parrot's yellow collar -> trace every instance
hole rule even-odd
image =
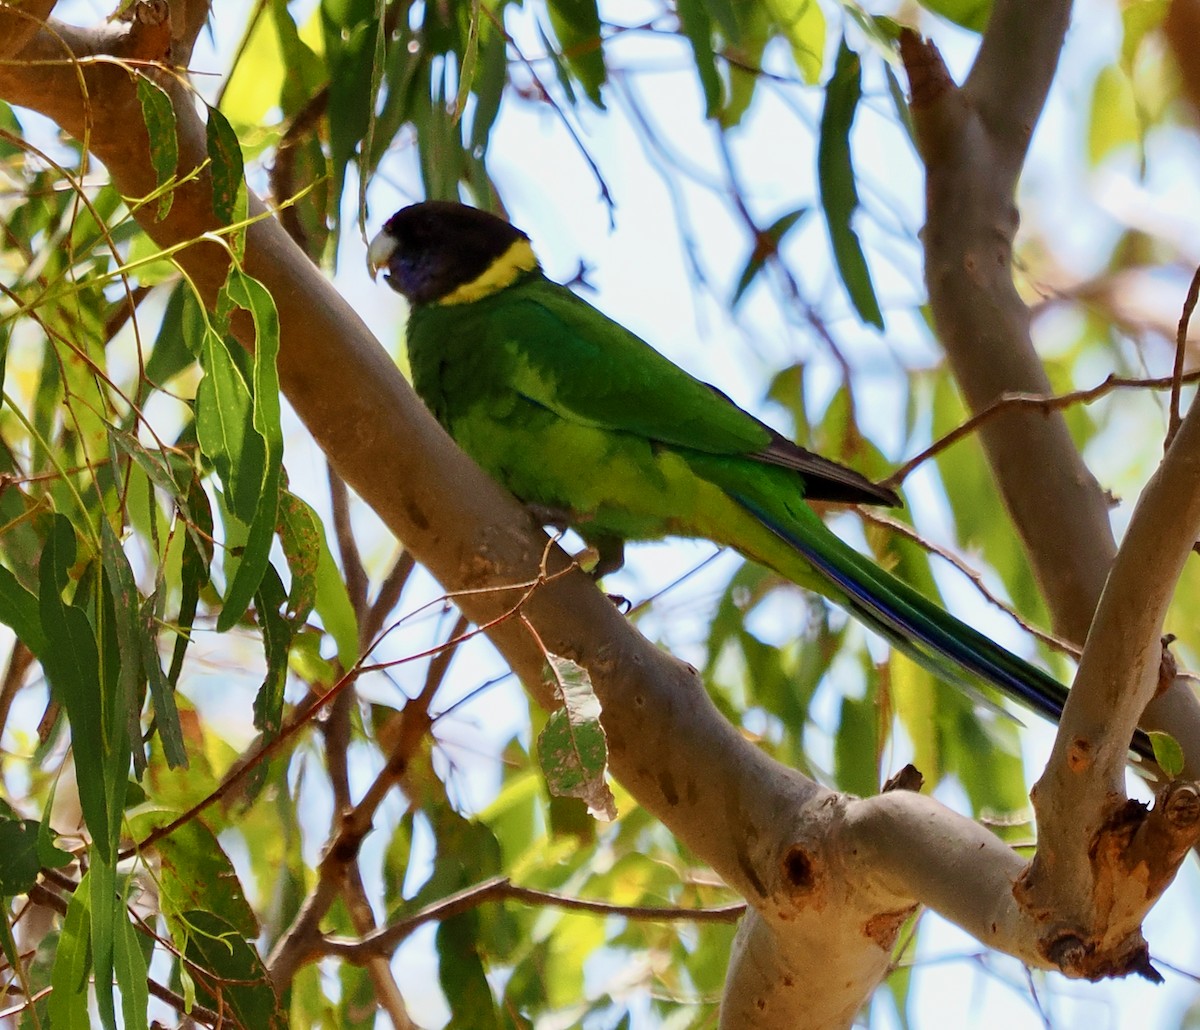
[[[521,274],[538,268],[538,262],[528,239],[518,239],[480,275],[469,282],[463,284],[435,302],[439,305],[455,305],[478,301],[511,285]]]

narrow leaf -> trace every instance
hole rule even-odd
[[[254,701],[254,724],[269,738],[277,734],[281,725],[289,650],[293,634],[293,624],[281,614],[280,609],[287,599],[282,582],[273,566],[269,564],[255,595],[255,606],[262,635],[267,668],[264,680]]]
[[[74,529],[66,516],[56,513],[43,551],[39,569],[39,599],[41,619],[47,638],[43,667],[58,698],[64,703],[70,724],[80,802],[87,826],[101,855],[115,859],[116,841],[109,833],[104,756],[107,750],[102,713],[99,653],[94,632],[82,608],[64,602],[61,595],[69,579],[69,571],[75,560],[76,544]]]
[[[90,903],[91,873],[84,875],[70,899],[56,951],[50,981],[53,989],[49,999],[50,1026],[69,1028],[91,1026],[88,1008],[89,974],[91,970],[91,922]]]
[[[559,43],[562,60],[578,82],[582,85],[586,95],[597,108],[605,109],[600,90],[607,78],[600,32],[601,26],[596,0],[547,0],[547,12],[555,35]]]
[[[677,7],[681,28],[692,48],[694,60],[705,100],[705,117],[715,118],[720,112],[723,101],[723,87],[717,67],[712,40],[712,23],[708,6],[703,0],[678,0]]]
[[[277,532],[286,558],[291,578],[291,588],[287,599],[288,617],[294,623],[302,625],[316,604],[316,575],[323,537],[318,517],[309,505],[290,491],[283,490],[280,495]]]
[[[165,603],[165,592],[159,591],[144,602],[139,613],[138,628],[139,648],[143,667],[147,676],[155,717],[157,732],[169,768],[186,768],[188,761],[172,683],[163,675],[158,645],[158,627],[162,621],[162,608]],[[176,641],[186,642],[186,637],[182,632]],[[143,750],[139,747],[135,747],[135,757]],[[185,539],[185,547],[190,537]]]
[[[207,112],[206,133],[207,154],[211,162],[210,168],[214,214],[221,223],[228,224],[238,219],[241,214],[238,208],[245,208],[243,156],[237,136],[226,117],[217,109],[209,107]]]
[[[178,143],[176,133],[176,121],[172,103],[166,92],[144,75],[137,75],[137,92],[149,140],[151,164],[154,169],[158,188],[163,190],[158,202],[156,220],[161,221],[170,211],[173,200],[173,191],[165,188],[174,176],[178,165]]]
[[[784,215],[778,219],[763,233],[763,239],[758,240],[742,272],[730,303],[732,307],[736,307],[747,289],[765,265],[768,259],[778,253],[781,242],[784,236],[809,209],[801,208]]]
[[[87,876],[91,881],[91,934],[95,995],[102,1025],[108,1030],[116,1030],[116,1018],[113,991],[115,929],[118,922],[125,921],[124,905],[117,890],[115,866],[97,855],[94,848],[91,854],[92,859]]]
[[[244,523],[250,522],[257,507],[265,457],[262,441],[255,438],[253,427],[253,404],[250,387],[229,350],[230,343],[211,326],[205,336],[201,365],[205,374],[197,389],[196,404],[196,422],[197,438],[203,453],[211,460],[226,491],[226,502],[233,513]]]
[[[147,979],[148,971],[146,959],[141,949],[137,931],[125,912],[123,905],[116,923],[114,941],[114,969],[122,1000],[122,1012],[125,1030],[147,1030],[149,998]]]
[[[858,238],[852,226],[852,219],[859,203],[852,160],[849,135],[861,93],[861,69],[858,55],[850,50],[843,38],[838,54],[834,72],[826,88],[825,103],[821,120],[818,153],[818,176],[822,205],[836,262],[844,284],[856,310],[863,321],[883,329],[883,318],[871,281],[869,270]]]
[[[175,922],[177,928],[187,928],[182,938],[176,934],[176,944],[183,948],[189,960],[210,975],[196,981],[196,996],[202,1004],[227,1014],[233,1025],[265,1030],[287,1030],[287,1009],[280,1004],[261,959],[255,949],[226,921],[210,911],[194,910],[185,913]]]
[[[316,580],[316,608],[326,632],[333,638],[337,645],[339,662],[344,670],[352,668],[359,656],[359,631],[357,617],[346,587],[345,579],[338,568],[322,529]]]
[[[140,776],[145,767],[144,753],[139,744],[141,699],[139,689],[142,653],[139,638],[139,597],[130,562],[106,517],[101,519],[101,554],[107,582],[112,597],[115,617],[113,628],[116,637],[118,674],[111,712],[105,722],[125,718],[129,744],[133,744],[132,750],[136,774]],[[107,779],[124,779],[128,766],[128,754],[121,756],[112,745],[118,743],[109,736],[109,758]],[[116,833],[119,829],[119,808],[114,824],[110,807],[110,831]]]
[[[224,291],[235,304],[250,311],[255,326],[254,381],[252,422],[254,431],[264,444],[264,466],[255,512],[250,523],[242,557],[228,589],[223,608],[217,620],[217,630],[223,632],[232,627],[245,611],[258,588],[268,565],[270,549],[276,526],[281,481],[283,441],[280,420],[279,384],[276,363],[279,345],[278,313],[269,292],[258,282],[232,266]]]
[[[10,627],[22,643],[41,661],[46,649],[46,639],[42,629],[37,597],[25,589],[9,569],[0,566],[0,622]]]

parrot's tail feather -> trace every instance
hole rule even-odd
[[[835,537],[837,548],[819,547],[803,533],[792,531],[744,496],[734,498],[770,530],[798,551],[808,563],[842,593],[855,614],[891,643],[940,678],[950,678],[957,686],[971,688],[978,680],[988,684],[1057,723],[1069,691],[1053,677],[1015,655],[949,614],[911,587],[878,568]],[[1139,730],[1131,746],[1142,758],[1154,759],[1150,740]]]

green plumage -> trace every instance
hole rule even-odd
[[[596,543],[678,536],[701,537],[729,547],[843,606],[941,678],[965,687],[989,683],[1053,719],[1061,712],[1067,690],[1053,678],[990,641],[860,555],[833,534],[804,500],[808,497],[871,503],[897,503],[894,495],[849,470],[792,445],[715,390],[695,379],[564,287],[548,281],[534,264],[523,234],[495,218],[457,205],[422,204],[397,213],[371,245],[371,263],[388,268],[390,284],[413,300],[407,340],[414,387],[461,447],[523,502],[563,516],[585,539]],[[441,304],[489,263],[493,272],[514,257],[529,256],[472,301]]]
[[[533,271],[509,288],[473,304],[414,308],[408,327],[408,351],[415,389],[457,442],[489,472],[525,502],[573,514],[572,523],[585,538],[649,539],[672,535],[705,537],[743,550],[750,539],[772,537],[711,479],[719,472],[734,478],[746,467],[793,496],[804,484],[793,471],[746,460],[746,455],[766,448],[771,438],[760,424],[562,287]]]

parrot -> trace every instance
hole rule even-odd
[[[597,553],[596,577],[621,567],[624,542],[677,536],[709,539],[832,601],[937,677],[978,698],[983,684],[1056,722],[1069,692],[1056,678],[1005,649],[851,547],[827,526],[809,501],[897,506],[897,494],[847,467],[802,448],[738,406],[720,390],[695,378],[627,329],[543,273],[528,236],[502,217],[451,201],[424,201],[400,209],[368,245],[368,266],[409,302],[406,343],[414,390],[460,448],[547,525],[573,528]],[[1146,758],[1152,755],[1148,739],[1140,731],[1132,747]]]

